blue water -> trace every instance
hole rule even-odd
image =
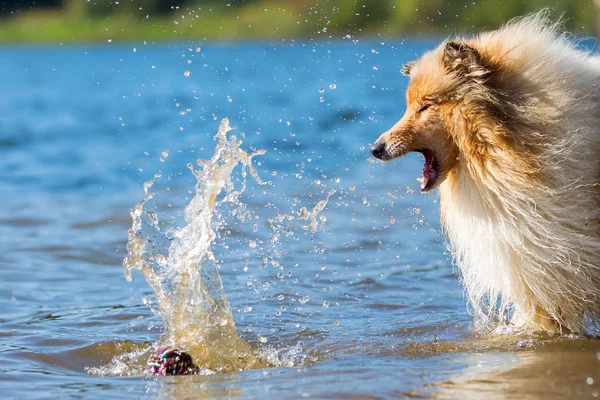
[[[367,147],[403,114],[406,79],[398,73],[402,64],[435,45],[435,41],[347,40],[332,43],[287,41],[270,44],[233,44],[111,45],[91,47],[0,48],[0,332],[0,386],[14,398],[75,397],[154,397],[327,398],[432,397],[475,398],[508,394],[593,396],[600,380],[595,341],[502,340],[498,343],[478,345],[468,310],[440,230],[437,194],[421,195],[418,189],[422,161],[417,154],[385,165],[370,158]],[[302,351],[284,367],[208,376],[153,378],[133,376],[90,376],[88,371],[159,339],[162,321],[143,300],[153,293],[139,273],[128,283],[122,271],[130,209],[143,198],[143,183],[158,173],[155,209],[178,222],[196,181],[185,164],[212,155],[218,122],[227,116],[246,149],[265,149],[268,153],[254,160],[258,173],[273,184],[265,188],[249,181],[242,200],[260,218],[256,225],[224,215],[226,225],[213,247],[239,334],[255,348],[289,349],[297,345]],[[281,267],[260,265],[271,233],[265,220],[275,213],[313,207],[333,189],[337,189],[322,214],[327,220],[314,234],[299,227],[279,246]],[[259,246],[251,251],[249,241],[258,241]]]

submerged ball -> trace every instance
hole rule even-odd
[[[191,356],[182,350],[172,347],[162,347],[155,353],[151,355],[147,363],[147,370],[153,375],[161,376],[172,375],[186,375],[192,373],[195,368]]]

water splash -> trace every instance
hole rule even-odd
[[[141,270],[155,294],[159,313],[163,320],[163,333],[159,345],[169,345],[183,348],[191,355],[198,366],[214,371],[225,372],[235,370],[264,367],[270,363],[256,356],[249,345],[238,336],[228,302],[226,298],[211,245],[216,236],[213,218],[219,205],[223,203],[230,203],[241,206],[239,198],[245,189],[248,172],[259,184],[264,185],[252,164],[252,157],[264,154],[264,149],[249,153],[240,148],[241,142],[234,136],[226,137],[230,129],[228,120],[224,118],[216,135],[217,143],[214,155],[210,160],[198,160],[199,169],[188,166],[197,179],[195,195],[184,211],[186,226],[162,232],[156,213],[144,210],[145,203],[154,197],[149,191],[158,175],[144,184],[146,196],[131,212],[133,222],[128,237],[128,255],[123,262],[127,280],[131,281],[131,269]],[[232,180],[232,174],[237,165],[241,165],[242,185],[237,191]]]
[[[283,224],[285,220],[289,221],[300,220],[310,221],[310,224],[305,226],[304,229],[308,229],[310,226],[310,231],[313,233],[317,231],[321,224],[325,223],[326,219],[324,215],[318,216],[327,204],[331,196],[337,192],[337,189],[331,189],[325,198],[319,201],[311,211],[306,207],[302,207],[293,214],[280,214],[273,218],[269,219],[270,226],[277,239],[280,230],[284,228]]]

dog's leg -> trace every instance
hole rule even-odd
[[[531,311],[527,312],[517,312],[511,319],[511,325],[520,328],[535,331],[543,331],[549,333],[562,334],[569,333],[569,330],[562,326],[542,308],[536,305],[535,305]]]

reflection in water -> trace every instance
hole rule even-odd
[[[233,373],[226,375],[219,375],[215,378],[214,376],[208,375],[169,376],[162,379],[153,380],[148,382],[147,392],[155,394],[163,397],[177,399],[187,398],[200,399],[233,398],[244,395],[243,387],[239,384],[240,380],[237,374]]]
[[[340,367],[335,374],[327,374],[327,359],[302,372],[308,383],[300,386],[295,380],[299,371],[290,370],[247,371],[240,373],[206,376],[174,377],[148,382],[148,391],[174,398],[190,397],[248,396],[265,395],[270,387],[285,388],[287,384],[308,397],[319,394],[325,398],[350,398],[358,392],[371,399],[368,393],[388,394],[392,398],[503,399],[572,398],[593,398],[599,395],[600,363],[598,356],[600,340],[563,337],[548,338],[541,335],[495,335],[491,336],[474,336],[461,342],[437,342],[403,343],[399,347],[381,344],[366,345],[359,341],[329,343],[320,348],[319,352],[334,358]],[[388,391],[383,387],[369,382],[402,379],[409,392]],[[366,357],[373,360],[389,360],[378,364],[378,370],[365,369],[360,361]],[[255,386],[247,383],[256,380],[264,382],[264,392],[257,392]],[[320,387],[319,392],[314,392],[315,387]],[[330,387],[331,393],[323,388]],[[352,381],[361,389],[356,388]]]
[[[503,398],[519,399],[540,398],[591,398],[598,397],[600,393],[600,341],[595,339],[567,338],[544,339],[537,337],[513,342],[509,340],[502,345],[503,338],[488,339],[487,342],[497,341],[498,346],[491,346],[482,351],[468,353],[458,359],[446,357],[446,363],[465,364],[459,373],[440,383],[432,385],[436,392],[437,398],[477,399],[486,398],[490,399]]]

